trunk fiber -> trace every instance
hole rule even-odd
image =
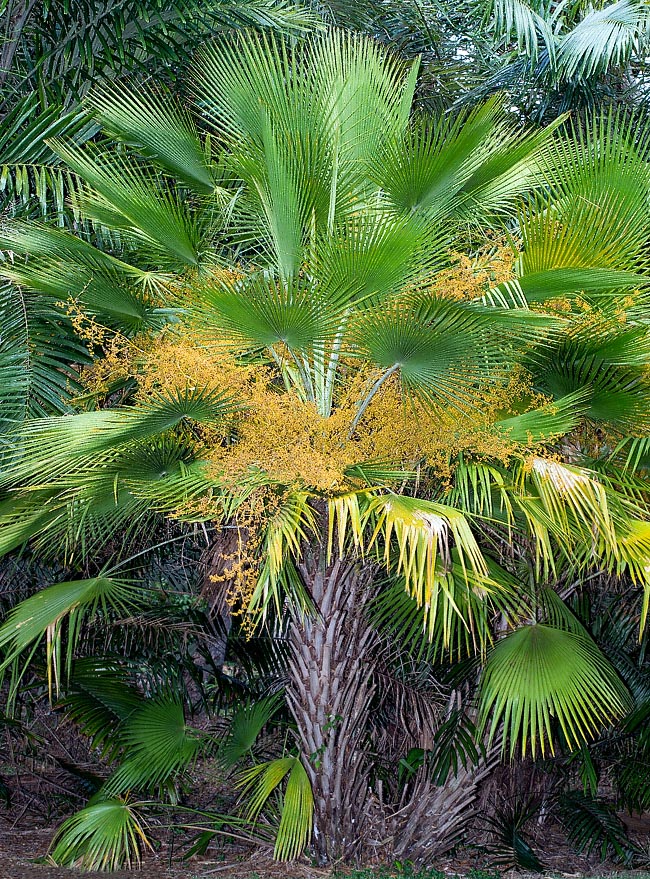
[[[315,608],[311,614],[299,615],[297,611],[291,620],[290,638],[292,653],[288,691],[289,704],[297,725],[297,736],[302,749],[303,761],[311,782],[315,800],[314,833],[315,854],[321,863],[340,858],[348,860],[355,857],[363,844],[365,815],[369,796],[368,765],[364,749],[364,736],[372,693],[374,633],[364,618],[364,608],[370,593],[371,573],[352,561],[338,559],[326,566],[323,551],[304,559],[299,569],[304,582],[311,592]]]

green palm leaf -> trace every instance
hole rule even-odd
[[[55,104],[42,110],[38,93],[32,92],[20,98],[4,115],[2,129],[0,133],[0,194],[5,207],[17,212],[38,209],[43,219],[55,218],[60,225],[64,224],[66,213],[65,199],[68,192],[74,191],[76,182],[73,176],[61,166],[58,158],[46,143],[46,139],[64,136],[80,144],[96,133],[97,125],[91,122],[86,114],[77,109],[65,112],[61,105]]]
[[[316,341],[325,341],[334,334],[341,318],[342,307],[336,300],[323,297],[318,288],[299,279],[284,282],[256,275],[241,282],[224,283],[204,291],[199,312],[203,323],[236,341],[270,347],[281,342],[293,351],[308,351]]]
[[[206,194],[214,190],[215,183],[195,125],[187,110],[180,105],[171,93],[146,88],[141,85],[128,87],[121,81],[119,88],[113,85],[105,84],[94,91],[89,102],[106,131],[123,141],[160,165],[168,172],[200,193]]]
[[[582,389],[535,409],[497,421],[494,425],[498,430],[506,434],[509,439],[517,443],[528,444],[543,442],[549,442],[558,437],[568,434],[576,427],[587,410],[588,392]]]
[[[553,58],[554,48],[554,39],[551,24],[540,11],[536,4],[528,3],[523,0],[491,0],[485,7],[485,18],[493,17],[496,31],[499,35],[516,40],[519,50],[533,59],[537,58],[540,48],[545,48]]]
[[[150,321],[149,315],[152,309],[148,308],[136,291],[127,287],[119,273],[108,269],[98,260],[93,267],[92,261],[79,265],[68,259],[64,260],[33,257],[29,262],[15,267],[3,266],[2,274],[14,283],[48,296],[54,304],[68,300],[86,307],[88,313],[105,317],[114,324],[129,331],[140,330]]]
[[[106,455],[112,459],[117,449],[165,432],[186,420],[208,423],[218,421],[233,410],[232,399],[221,393],[209,393],[198,389],[154,398],[149,405],[137,408],[109,409],[83,413],[70,417],[40,419],[26,422],[21,433],[17,436],[19,459],[11,469],[0,475],[0,484],[7,484],[37,476],[50,479],[71,467],[89,465]]]
[[[604,73],[627,62],[647,36],[650,23],[650,14],[646,5],[638,0],[619,0],[599,8],[591,8],[581,21],[564,37],[560,44],[557,57],[558,72],[567,80],[574,77],[587,78],[597,73]]]
[[[136,587],[126,581],[108,577],[96,577],[92,579],[58,583],[40,591],[13,608],[0,629],[0,647],[5,653],[2,669],[15,661],[28,649],[31,657],[45,637],[50,693],[54,684],[58,690],[61,674],[64,669],[69,673],[75,648],[85,622],[100,611],[105,614],[112,610],[127,614],[136,603]],[[66,651],[61,650],[65,630]],[[17,685],[20,675],[13,680],[13,689]]]
[[[406,132],[400,132],[400,139],[386,144],[379,154],[371,159],[370,174],[386,190],[390,202],[398,212],[433,211],[437,218],[450,213],[456,205],[459,192],[489,151],[490,137],[495,131],[497,120],[500,116],[498,103],[494,100],[469,114],[460,115],[455,119],[445,116],[425,123]]]
[[[148,701],[138,710],[129,715],[125,720],[120,735],[124,746],[126,758],[107,782],[105,788],[106,794],[111,797],[132,789],[152,788],[164,783],[179,772],[185,770],[197,757],[201,743],[199,731],[186,727],[182,703],[177,696],[162,696]]]
[[[533,456],[522,469],[521,474],[525,473],[529,480],[528,497],[535,496],[541,505],[542,515],[560,540],[568,546],[576,538],[592,546],[592,551],[600,551],[605,557],[610,553],[617,555],[617,541],[615,525],[607,491],[596,475],[586,469],[538,456]],[[526,498],[521,495],[518,499],[520,507],[525,508],[527,504]]]
[[[455,119],[447,114],[410,127],[407,132],[400,131],[397,139],[387,141],[370,160],[370,176],[386,192],[390,206],[402,214],[420,213],[438,222],[449,217],[465,220],[485,220],[496,214],[505,212],[521,194],[532,188],[537,172],[537,159],[552,136],[553,126],[534,133],[521,132],[507,122],[500,99],[492,99],[470,113],[461,113]]]
[[[227,768],[234,765],[244,756],[250,752],[259,734],[283,704],[278,694],[265,697],[251,704],[243,706],[233,715],[227,736],[220,745],[218,754],[220,759]]]
[[[138,868],[141,863],[142,848],[151,848],[142,819],[134,807],[120,800],[113,799],[93,803],[66,820],[57,833],[52,843],[51,857],[58,864],[82,867],[89,870],[112,871],[124,866]]]
[[[320,286],[327,292],[328,297],[341,302],[357,302],[362,309],[368,301],[382,301],[401,292],[410,284],[429,280],[432,273],[446,263],[449,240],[446,231],[433,223],[426,223],[410,215],[405,217],[378,210],[366,215],[362,214],[339,225],[317,241],[314,250],[314,270]]]
[[[232,169],[246,184],[252,216],[249,238],[268,241],[282,276],[296,275],[315,236],[320,236],[354,212],[360,194],[369,187],[364,167],[383,138],[406,127],[415,84],[414,73],[370,40],[335,32],[323,39],[291,47],[274,38],[247,35],[201,53],[194,83],[201,103],[219,131],[232,142]]]
[[[483,655],[493,640],[490,625],[495,613],[503,614],[506,619],[516,619],[524,612],[521,584],[489,558],[485,559],[488,570],[488,576],[476,577],[462,567],[457,550],[451,549],[451,562],[446,578],[445,587],[432,596],[431,606],[421,605],[406,587],[402,578],[388,584],[372,602],[370,613],[374,624],[417,660],[434,663],[444,660],[445,652],[454,661],[462,661],[479,653]]]
[[[317,519],[309,503],[310,497],[308,493],[292,491],[285,496],[265,523],[265,529],[262,554],[263,562],[257,584],[250,600],[249,609],[266,611],[270,602],[273,601],[279,613],[281,606],[280,592],[282,587],[289,587],[287,597],[304,607],[306,603],[304,591],[288,572],[292,571],[291,561],[300,558],[303,543],[317,532]]]
[[[504,727],[504,750],[509,739],[511,757],[519,743],[524,755],[529,747],[534,758],[538,748],[544,756],[548,748],[553,754],[555,735],[552,724],[557,723],[569,748],[578,747],[596,734],[602,726],[623,715],[629,707],[630,697],[615,671],[595,644],[582,630],[552,628],[542,623],[522,627],[499,641],[490,653],[481,679],[480,696],[480,726],[485,729],[491,715],[490,738],[494,738],[502,722]]]
[[[143,169],[127,158],[114,155],[95,155],[77,148],[72,144],[54,141],[52,147],[79,176],[86,183],[78,189],[74,197],[75,203],[84,215],[103,225],[129,233],[154,252],[159,262],[166,262],[175,268],[198,265],[203,231],[196,218],[179,196],[163,186],[156,175]]]
[[[647,394],[647,364],[650,358],[647,330],[644,326],[631,326],[602,332],[591,328],[589,333],[575,333],[546,349],[535,352],[529,361],[537,389],[556,396],[580,394],[584,402],[583,413],[587,418],[605,425],[613,425],[627,432],[639,434],[650,428],[646,404]]]
[[[508,342],[538,338],[555,325],[553,321],[524,310],[501,310],[426,296],[415,296],[390,308],[385,306],[367,309],[353,325],[352,338],[358,352],[382,369],[385,379],[398,371],[403,387],[424,398],[437,398],[453,405],[466,406],[473,395],[468,388],[489,373],[492,377],[501,364],[512,363],[512,355],[508,350]]]
[[[313,794],[307,774],[299,758],[290,756],[264,763],[243,772],[239,784],[243,791],[243,795],[249,799],[248,810],[249,819],[255,821],[273,793],[288,775],[281,811],[281,818],[277,833],[273,857],[280,860],[290,860],[297,857],[310,839],[313,819]]]
[[[37,417],[52,413],[61,414],[69,409],[71,397],[79,390],[79,366],[89,361],[87,348],[75,338],[71,328],[66,328],[67,318],[60,307],[50,299],[3,283],[0,287],[0,321],[2,328],[0,339],[0,361],[3,378],[0,394],[0,433],[18,426],[28,416]]]
[[[129,679],[128,669],[115,660],[104,657],[81,658],[75,662],[73,675],[64,697],[59,704],[64,707],[67,715],[90,740],[94,748],[98,748],[104,758],[110,761],[116,759],[124,744],[122,733],[122,724],[131,715],[142,707],[143,697]]]

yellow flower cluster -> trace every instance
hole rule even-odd
[[[281,390],[266,377],[260,377],[249,387],[249,394],[236,426],[236,441],[230,445],[217,447],[209,454],[217,470],[226,483],[235,483],[252,470],[263,471],[272,482],[291,485],[305,485],[327,493],[339,490],[344,479],[343,471],[357,460],[352,445],[345,440],[354,414],[347,408],[337,408],[328,419],[319,415],[314,403],[301,400],[296,392]]]
[[[285,485],[304,486],[330,495],[350,487],[345,471],[355,464],[370,461],[410,469],[421,465],[433,470],[439,478],[450,476],[451,459],[461,451],[507,461],[515,446],[492,427],[494,421],[509,414],[511,402],[530,396],[530,388],[524,372],[514,371],[507,381],[476,390],[474,408],[459,409],[406,398],[397,379],[387,382],[371,403],[354,431],[350,430],[356,409],[352,403],[360,376],[353,376],[344,396],[328,419],[319,415],[313,403],[302,401],[295,392],[281,392],[269,381],[259,379],[250,387],[250,394],[236,424],[236,441],[229,445],[218,445],[208,453],[220,477],[229,484],[236,484],[253,471],[263,472],[269,480]]]
[[[140,374],[142,365],[146,360],[149,352],[153,347],[153,341],[146,337],[127,338],[119,333],[108,334],[106,331],[101,338],[102,357],[96,359],[82,371],[81,378],[85,392],[84,396],[103,397],[109,393],[112,387],[129,379],[137,379]]]
[[[112,333],[108,328],[98,323],[95,317],[89,314],[82,308],[77,300],[71,298],[64,302],[58,302],[57,305],[63,309],[68,317],[77,338],[86,344],[91,351],[95,348],[103,348]]]
[[[225,393],[238,402],[239,407],[224,425],[192,428],[191,437],[225,487],[233,487],[258,475],[275,485],[300,486],[329,495],[351,487],[346,473],[352,465],[370,461],[408,470],[424,466],[443,479],[449,478],[453,459],[461,452],[506,460],[513,452],[513,444],[492,427],[495,421],[512,413],[513,402],[524,400],[535,406],[526,374],[521,369],[468,390],[468,405],[457,408],[443,402],[424,402],[405,395],[397,376],[386,382],[372,400],[358,424],[352,429],[356,410],[379,375],[356,359],[342,361],[332,414],[324,418],[313,403],[305,400],[297,391],[286,389],[273,365],[243,360],[225,345],[208,336],[200,325],[165,330],[155,339],[113,337],[105,343],[105,356],[85,372],[86,389],[99,395],[118,379],[137,378],[137,396],[142,402],[159,393],[198,389]],[[490,241],[475,259],[456,254],[454,267],[437,275],[430,288],[435,295],[475,299],[488,287],[511,277],[516,253],[501,241]],[[192,291],[181,291],[188,298]]]
[[[261,610],[254,613],[250,610],[253,595],[257,587],[264,554],[262,544],[265,527],[282,503],[283,495],[268,486],[261,486],[240,505],[237,511],[235,527],[219,533],[216,540],[220,547],[218,570],[208,577],[222,593],[232,616],[241,618],[244,633],[248,638],[254,634]]]
[[[475,256],[454,252],[450,254],[451,266],[437,273],[430,289],[432,293],[443,298],[457,300],[472,300],[480,297],[493,287],[510,280],[514,277],[514,264],[517,257],[516,251],[501,239],[486,242],[479,250]]]

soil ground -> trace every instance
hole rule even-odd
[[[309,865],[298,863],[288,865],[275,863],[265,854],[259,852],[247,853],[233,851],[225,855],[225,861],[207,857],[193,860],[186,864],[174,861],[170,864],[169,852],[163,846],[160,851],[147,857],[141,870],[121,871],[111,874],[88,873],[54,866],[47,863],[45,855],[55,828],[13,828],[6,825],[0,828],[0,879],[96,879],[110,875],[111,879],[327,879],[332,875],[330,869],[319,869]],[[578,864],[575,858],[564,864],[565,854],[558,850],[555,858],[548,851],[546,859],[550,874],[557,877],[615,877],[619,879],[650,879],[650,872],[614,870],[612,865]],[[468,854],[463,858],[462,853],[460,857],[436,867],[451,876],[465,873],[477,864],[475,858]],[[525,874],[505,873],[503,879],[533,879]],[[548,841],[549,849],[556,848],[551,837]]]

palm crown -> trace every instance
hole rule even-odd
[[[398,588],[389,588],[383,624],[402,637],[415,631],[457,655],[490,650],[481,686],[480,721],[493,738],[504,723],[503,742],[544,751],[559,736],[573,747],[627,709],[630,698],[616,673],[550,585],[560,557],[579,574],[597,566],[647,583],[650,534],[639,478],[633,472],[644,449],[628,440],[646,430],[648,336],[645,323],[646,144],[606,120],[570,133],[521,131],[496,100],[456,119],[411,116],[416,73],[369,41],[334,33],[294,48],[275,39],[247,36],[203,51],[193,78],[198,122],[163,91],[106,87],[91,98],[97,118],[120,145],[108,152],[57,142],[54,148],[79,178],[73,207],[96,231],[77,235],[42,225],[13,223],[2,231],[3,273],[25,296],[46,304],[66,339],[102,355],[80,373],[67,353],[29,389],[16,380],[7,391],[2,477],[3,552],[34,537],[39,545],[55,542],[74,562],[119,528],[132,527],[152,510],[187,522],[235,522],[242,537],[224,579],[230,605],[256,622],[273,608],[292,607],[296,655],[309,648],[304,611],[325,611],[317,579],[341,558],[357,572],[385,564]],[[55,586],[17,607],[0,632],[11,662],[46,634],[51,658],[59,656],[63,620],[69,615],[68,659],[81,616],[101,606],[137,602],[134,587],[109,575]],[[76,413],[34,419],[34,392],[43,412],[61,385],[59,361],[78,387],[60,392],[59,405]],[[364,595],[343,579],[333,604]],[[636,453],[603,460],[620,442]],[[491,648],[497,616],[507,633]],[[506,542],[521,548],[519,559],[503,556]],[[109,252],[92,244],[94,234],[112,242]],[[292,690],[291,709],[300,718],[300,693]],[[561,655],[567,675],[550,674]],[[308,766],[312,788],[318,790],[318,771]]]

